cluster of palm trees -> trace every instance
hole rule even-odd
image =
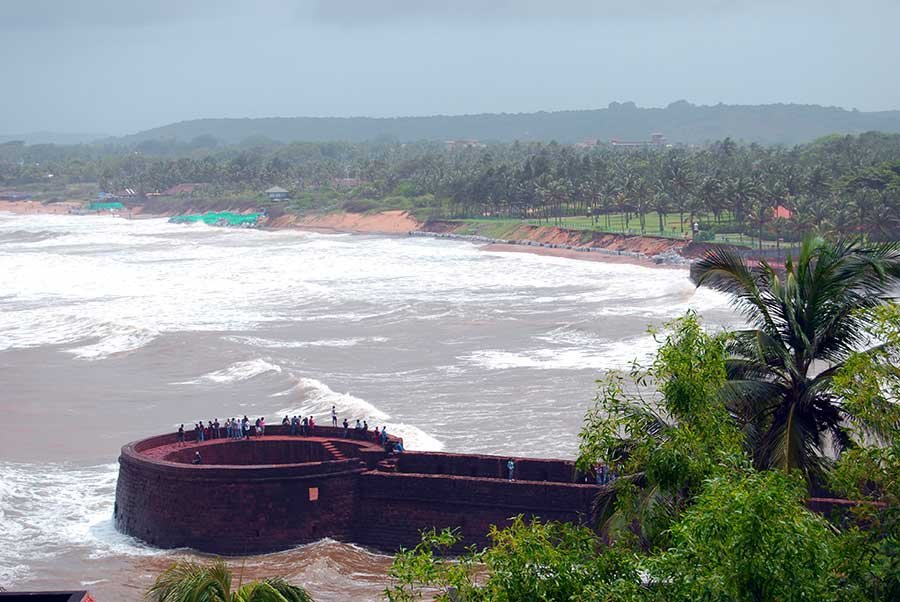
[[[252,195],[276,183],[296,193],[330,191],[341,179],[352,178],[354,186],[338,190],[340,198],[410,198],[430,216],[463,218],[501,217],[561,223],[567,216],[589,217],[595,227],[610,230],[681,234],[697,223],[707,232],[741,232],[758,237],[798,239],[810,229],[844,235],[865,234],[878,240],[900,238],[900,135],[869,133],[856,136],[835,136],[791,148],[744,145],[727,138],[701,147],[652,147],[627,149],[604,145],[585,147],[547,143],[489,144],[482,148],[447,149],[442,143],[297,143],[193,150],[181,157],[159,156],[124,148],[99,150],[92,147],[11,147],[0,151],[0,186],[45,181],[49,171],[56,181],[98,182],[104,191],[128,187],[145,192],[159,191],[182,182],[207,183],[195,193],[206,197]]]

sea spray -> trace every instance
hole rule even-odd
[[[445,445],[438,439],[413,425],[391,422],[389,414],[377,408],[372,404],[348,393],[338,393],[320,381],[310,378],[299,378],[297,384],[290,389],[275,394],[271,397],[300,397],[299,405],[279,409],[276,416],[314,416],[320,425],[331,425],[331,410],[333,405],[339,417],[339,425],[345,417],[353,428],[357,419],[367,421],[371,430],[377,427],[388,426],[388,433],[402,437],[408,449],[420,451],[441,451]]]

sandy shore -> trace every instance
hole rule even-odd
[[[305,216],[285,215],[271,220],[266,226],[273,228],[293,228],[316,231],[370,234],[404,234],[421,228],[422,223],[404,211],[393,210],[372,214],[357,214],[342,212]]]
[[[54,203],[45,204],[38,201],[0,201],[0,212],[7,212],[17,214],[67,214],[72,210],[81,207],[83,203],[74,201],[65,201]]]
[[[373,214],[357,214],[342,212],[307,216],[285,215],[273,219],[266,224],[266,229],[293,229],[334,233],[403,235],[416,231],[422,231],[423,223],[404,211],[394,210]],[[638,265],[645,267],[668,269],[687,269],[684,265],[657,264],[650,260],[602,253],[576,251],[571,249],[499,243],[481,245],[480,250],[495,252],[526,253],[585,261]],[[68,214],[71,210],[80,208],[83,203],[72,201],[44,204],[38,201],[0,201],[0,212],[9,212],[17,214]],[[143,214],[138,206],[131,211],[129,217],[144,219],[170,217],[166,215]],[[536,231],[543,238],[557,234],[546,227]]]
[[[644,260],[630,257],[610,255],[601,253],[583,252],[567,249],[496,243],[491,243],[479,248],[484,251],[516,253],[526,253],[547,256],[559,257],[576,260],[609,263],[627,264],[660,269],[678,269],[683,270],[688,269],[686,265],[657,264],[648,259]]]

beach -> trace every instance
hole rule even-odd
[[[448,222],[423,222],[403,210],[389,210],[375,213],[361,213],[337,212],[303,215],[285,214],[268,220],[263,227],[268,230],[281,230],[290,229],[314,232],[389,235],[407,235],[413,233],[420,235],[467,240],[480,245],[481,250],[490,252],[523,253],[585,261],[638,265],[645,267],[685,270],[687,263],[655,262],[650,257],[662,253],[670,253],[678,247],[672,241],[651,237],[608,235],[597,236],[596,246],[577,245],[577,232],[549,226],[523,226],[515,233],[523,238],[514,241],[486,239],[482,237],[454,234],[447,226]],[[69,201],[47,204],[36,201],[0,201],[0,212],[19,214],[68,214],[82,206],[81,202]],[[142,214],[140,205],[128,210],[128,217],[138,216],[142,219],[170,217],[165,214]]]

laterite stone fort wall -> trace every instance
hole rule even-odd
[[[175,434],[155,437],[126,445],[122,449],[114,518],[118,529],[160,548],[188,547],[221,555],[244,555],[282,550],[326,537],[363,544],[389,552],[418,544],[423,529],[460,528],[465,544],[484,544],[490,525],[503,526],[518,514],[550,520],[585,522],[598,486],[576,483],[573,462],[516,458],[515,481],[507,480],[506,457],[415,452],[391,456],[373,442],[342,438],[343,430],[320,427],[309,437],[291,436],[280,426],[266,428],[266,436],[248,441],[217,440],[179,443]],[[190,464],[196,451],[201,453],[203,464]]]

